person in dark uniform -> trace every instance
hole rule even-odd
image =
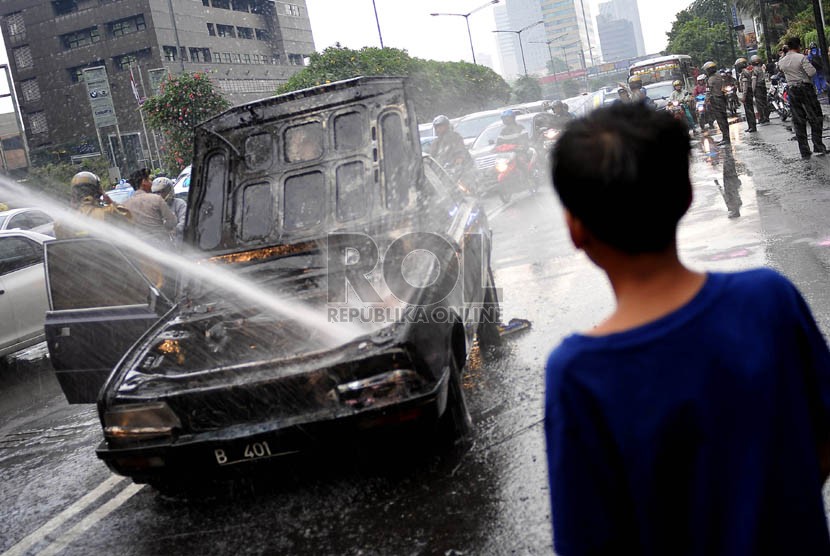
[[[736,72],[738,75],[738,86],[739,96],[744,105],[745,115],[748,127],[744,132],[753,133],[757,131],[757,123],[755,114],[753,80],[752,73],[748,68],[748,62],[746,58],[741,57],[736,60],[735,65]]]
[[[823,122],[823,115],[812,80],[816,70],[806,57],[800,53],[801,44],[799,38],[793,37],[787,41],[788,51],[778,64],[780,70],[784,73],[788,86],[789,98],[792,115],[793,126],[802,158],[809,158],[813,152],[822,156],[828,152],[822,140]],[[813,148],[811,152],[806,130],[806,124],[810,123]]]
[[[712,116],[717,123],[722,135],[721,145],[730,143],[729,130],[729,124],[727,116],[727,102],[724,93],[724,80],[722,75],[718,73],[716,64],[712,61],[708,61],[701,67],[708,76],[707,111],[711,112]]]
[[[756,110],[759,118],[758,123],[763,124],[769,123],[770,108],[767,99],[768,93],[766,83],[766,71],[760,56],[754,55],[749,59],[752,66],[752,73],[754,97]]]

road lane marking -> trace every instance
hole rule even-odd
[[[112,475],[97,487],[85,495],[73,504],[3,553],[0,556],[22,556],[30,548],[43,540],[52,532],[93,503],[99,498],[115,487],[119,483],[127,479],[125,477]]]
[[[64,550],[75,540],[82,534],[115,510],[145,486],[142,484],[130,484],[112,499],[107,502],[84,518],[55,541],[43,550],[38,552],[38,556],[55,556]]]

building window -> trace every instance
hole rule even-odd
[[[126,70],[133,64],[137,63],[139,59],[150,57],[151,53],[150,48],[141,50],[114,57],[113,62],[116,68],[120,70]]]
[[[300,17],[300,8],[298,5],[290,4],[284,4],[284,14],[289,16]]]
[[[22,97],[25,102],[35,102],[41,100],[41,94],[38,83],[36,79],[31,79],[20,82]]]
[[[77,1],[75,0],[52,0],[52,4],[54,15],[59,16],[68,14],[74,12],[78,10]]]
[[[28,46],[22,46],[12,50],[15,63],[18,69],[25,69],[33,67],[33,59],[30,47]]]
[[[250,0],[231,0],[231,7],[234,11],[247,12],[251,12],[251,4]]]
[[[177,48],[174,46],[163,46],[163,56],[166,61],[177,61]]]
[[[290,66],[291,65],[303,65],[303,60],[304,56],[300,54],[288,54],[288,58]]]
[[[6,27],[10,42],[15,43],[23,42],[26,36],[26,30],[25,23],[22,12],[15,12],[5,16]]]
[[[45,112],[42,111],[29,114],[29,123],[30,129],[32,134],[43,134],[48,132],[48,127]]]
[[[229,0],[212,0],[211,5],[212,3],[212,7],[217,8],[226,9],[230,9],[230,4]]]
[[[83,82],[84,78],[83,75],[83,71],[85,68],[103,66],[104,62],[101,60],[97,60],[88,64],[79,66],[72,67],[67,69],[70,78],[73,83]]]
[[[248,27],[237,27],[237,34],[238,38],[243,39],[253,39],[254,37],[253,29]]]
[[[186,61],[188,61],[187,53],[187,49],[184,47],[180,47],[180,56],[181,60]]]
[[[224,63],[231,63],[232,59],[231,58],[231,54],[229,53],[221,53],[221,62]]]
[[[238,64],[242,63],[241,62],[241,57],[239,53],[232,53],[231,56],[231,63]]]
[[[195,48],[191,47],[189,50],[190,54],[190,60],[193,62],[210,62],[211,60],[210,52],[208,48]]]
[[[61,35],[61,40],[65,49],[69,50],[86,46],[96,43],[100,41],[100,37],[97,26],[70,33]]]
[[[209,35],[211,36],[215,36],[216,34],[214,24],[210,23],[207,23],[207,27]]]
[[[143,14],[139,14],[139,15],[108,23],[110,33],[113,37],[117,37],[129,34],[146,29],[146,25]]]
[[[210,4],[209,0],[202,0],[203,4],[203,6],[208,7],[210,6]]]
[[[270,35],[268,31],[264,29],[255,29],[255,33],[256,39],[262,41],[266,41],[270,40]]]
[[[218,82],[219,89],[225,93],[273,93],[283,81],[276,80],[256,79],[221,80],[221,78]]]
[[[241,64],[252,64],[251,55],[246,53],[247,54],[242,54]]]
[[[235,38],[234,26],[229,25],[217,24],[216,26],[217,32],[218,37],[228,37]]]

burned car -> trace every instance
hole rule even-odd
[[[258,462],[315,449],[332,439],[414,427],[443,438],[463,435],[470,423],[459,376],[477,332],[481,341],[497,341],[498,298],[490,268],[490,233],[485,214],[475,199],[465,196],[432,158],[422,156],[413,106],[401,78],[362,77],[236,106],[197,127],[185,242],[192,254],[174,295],[146,280],[139,263],[121,247],[93,237],[49,242],[45,250],[50,302],[45,328],[52,363],[69,403],[97,403],[104,437],[96,453],[117,473],[161,486],[181,477],[247,469]],[[101,275],[121,277],[90,289]],[[320,321],[339,328],[333,335]]]

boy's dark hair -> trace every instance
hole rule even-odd
[[[143,168],[133,172],[127,182],[132,186],[134,190],[138,190],[142,182],[145,178],[149,179],[150,173],[147,168]]]
[[[789,37],[786,42],[786,47],[787,45],[788,49],[796,50],[801,48],[801,43],[799,37]]]
[[[663,111],[657,112],[641,103],[616,105],[591,112],[588,116],[571,123],[559,139],[552,153],[552,171],[554,187],[564,205],[573,216],[579,219],[596,238],[616,249],[631,254],[663,251],[675,241],[678,222],[688,209],[692,194],[689,172],[690,143],[686,125]]]

